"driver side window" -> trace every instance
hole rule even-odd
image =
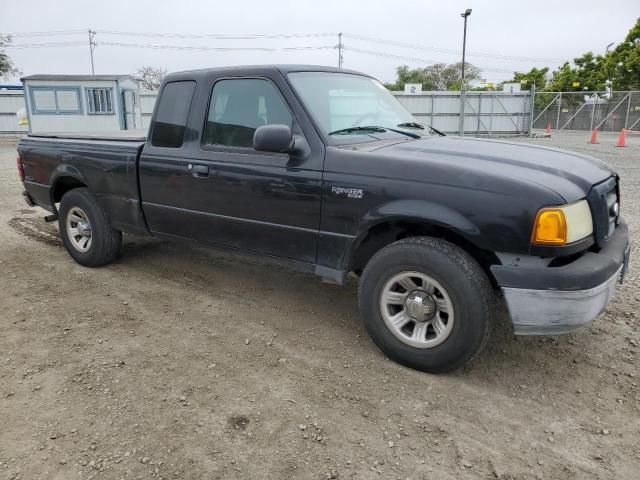
[[[228,79],[216,82],[212,90],[203,141],[204,145],[219,145],[248,148],[252,148],[254,131],[260,126],[270,124],[283,124],[292,127],[293,118],[282,96],[278,90],[270,81],[262,79]]]

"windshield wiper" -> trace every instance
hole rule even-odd
[[[354,132],[364,132],[364,131],[380,133],[387,131],[390,131],[408,136],[412,138],[422,138],[419,134],[414,133],[403,130],[388,127],[376,126],[357,126],[355,127],[350,127],[333,131],[329,133],[329,135],[342,134],[346,134]]]
[[[414,128],[419,129],[424,131],[425,127],[429,128],[432,132],[437,134],[441,136],[447,136],[442,132],[429,125],[426,125],[415,122],[406,122],[404,123],[398,124],[397,126],[401,127]]]
[[[354,127],[349,127],[341,129],[336,130],[329,133],[328,135],[342,134],[346,134],[354,132],[366,131],[383,133],[382,132],[386,131],[384,128],[375,126],[356,126]]]

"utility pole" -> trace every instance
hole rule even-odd
[[[344,46],[342,42],[342,33],[341,31],[338,35],[338,68],[341,69],[343,65],[343,50]]]
[[[91,68],[92,75],[95,75],[94,66],[94,49],[97,44],[98,43],[94,42],[94,38],[96,34],[96,32],[88,28],[89,48],[90,50]]]
[[[460,106],[459,127],[459,135],[464,137],[464,126],[465,104],[465,64],[466,42],[467,18],[471,15],[472,9],[468,9],[460,16],[464,18],[463,45],[462,55],[461,76]]]

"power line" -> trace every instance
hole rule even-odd
[[[453,49],[448,49],[409,43],[400,41],[387,40],[378,38],[361,35],[344,33],[344,36],[350,38],[363,41],[400,47],[418,50],[422,50],[431,51],[439,53],[461,55],[460,51]],[[564,62],[565,60],[554,58],[531,57],[523,56],[515,56],[482,52],[466,53],[471,56],[509,60],[537,62],[548,62],[552,63],[559,62]]]
[[[95,43],[94,41],[93,45],[133,48],[141,48],[163,50],[163,49],[178,50],[207,51],[267,51],[324,50],[335,49],[335,45],[311,46],[273,47],[220,47],[198,46],[174,45],[141,44],[133,43],[111,42],[103,42]],[[2,48],[36,48],[59,47],[86,46],[86,42],[76,41],[78,42],[57,42],[37,43],[8,45]]]
[[[426,64],[431,64],[442,63],[442,62],[434,60],[394,54],[385,52],[362,49],[346,46],[341,47],[345,50],[351,51],[368,55],[394,59],[419,62]],[[515,70],[509,70],[505,69],[478,67],[480,70],[485,71],[513,74]]]
[[[334,45],[278,47],[250,46],[244,47],[216,47],[204,45],[183,45],[125,42],[114,41],[94,42],[95,34],[112,35],[135,36],[155,38],[204,39],[229,40],[315,38],[324,38],[339,35],[331,33],[287,34],[258,34],[236,35],[206,34],[180,34],[145,32],[131,32],[107,30],[96,31],[90,30],[90,48],[98,45],[126,48],[135,48],[159,50],[196,51],[212,51],[229,52],[252,51],[273,52],[280,51],[328,50],[338,48],[340,58],[343,51],[347,50],[358,53],[385,58],[418,62],[426,64],[442,63],[441,61],[391,53],[383,51],[358,48],[345,45],[341,39],[343,37],[389,45],[452,54],[457,54],[457,51],[400,42],[390,41],[359,35],[345,33],[338,37],[338,46]],[[87,44],[80,41],[69,41],[67,42],[50,42],[15,44],[5,46],[5,48],[25,49],[30,48],[43,48],[74,47]],[[14,35],[28,36],[63,35],[82,33],[86,34],[86,31],[74,30],[38,32],[26,32]],[[489,67],[478,67],[485,71],[512,74],[516,69],[505,69]],[[475,54],[492,58],[497,58],[513,60],[517,58],[504,55],[482,54]],[[520,60],[542,60],[531,57],[517,57]]]
[[[87,42],[81,41],[75,41],[71,42],[52,42],[40,43],[20,44],[16,44],[6,45],[1,48],[12,48],[16,49],[29,48],[39,48],[58,47],[62,47],[77,46],[81,45],[85,46]]]
[[[329,32],[309,33],[274,34],[192,34],[157,32],[137,32],[113,30],[95,30],[97,34],[108,35],[156,38],[200,39],[237,40],[268,39],[317,38],[338,37],[338,33]],[[453,49],[449,49],[400,41],[390,40],[358,34],[342,33],[342,37],[373,43],[423,51],[428,51],[450,55],[461,55],[460,51]],[[501,54],[486,52],[471,52],[467,55],[477,57],[516,61],[558,63],[563,63],[564,59]],[[84,34],[87,30],[61,30],[57,31],[19,32],[8,34],[14,37],[31,37],[65,35]]]
[[[326,46],[305,46],[283,47],[219,47],[197,46],[164,45],[148,44],[125,43],[119,42],[100,42],[99,45],[133,48],[142,48],[162,50],[164,49],[179,50],[204,51],[271,51],[304,50],[320,50],[335,49],[334,45]]]
[[[137,48],[159,50],[200,51],[238,52],[243,51],[260,51],[264,52],[318,50],[332,50],[336,49],[336,45],[308,46],[278,47],[221,47],[199,46],[176,45],[156,44],[146,44],[115,42],[100,42],[95,45],[129,48]],[[419,62],[425,64],[429,64],[442,63],[436,60],[395,54],[387,52],[363,49],[347,46],[343,44],[342,51],[348,51],[385,58]],[[4,48],[24,49],[29,48],[67,47],[86,46],[86,42],[53,42],[9,45]],[[486,71],[513,74],[514,70],[493,68],[489,67],[479,67],[481,70]]]
[[[336,36],[339,34],[333,33],[313,33],[305,34],[301,33],[285,34],[247,34],[243,35],[211,34],[190,34],[168,33],[140,32],[115,31],[109,30],[97,30],[97,33],[108,35],[115,35],[141,37],[164,38],[197,39],[210,39],[233,40],[266,39],[279,39],[302,38],[319,38]]]
[[[30,32],[22,32],[12,33],[6,34],[12,37],[29,37],[46,36],[61,35],[65,35],[84,34],[87,30],[62,30],[60,31],[52,31]]]

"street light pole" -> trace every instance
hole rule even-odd
[[[468,9],[460,16],[464,18],[463,43],[461,72],[460,108],[459,123],[459,135],[464,137],[464,126],[465,104],[465,65],[466,43],[467,19],[471,14],[472,9]]]
[[[605,63],[606,67],[607,65],[606,72],[605,71],[607,78],[605,81],[605,85],[606,84],[605,90],[609,89],[610,92],[612,89],[611,81],[609,78],[609,72],[608,63]],[[606,46],[605,53],[605,57],[608,55],[609,49],[613,46],[615,42],[611,42]]]

